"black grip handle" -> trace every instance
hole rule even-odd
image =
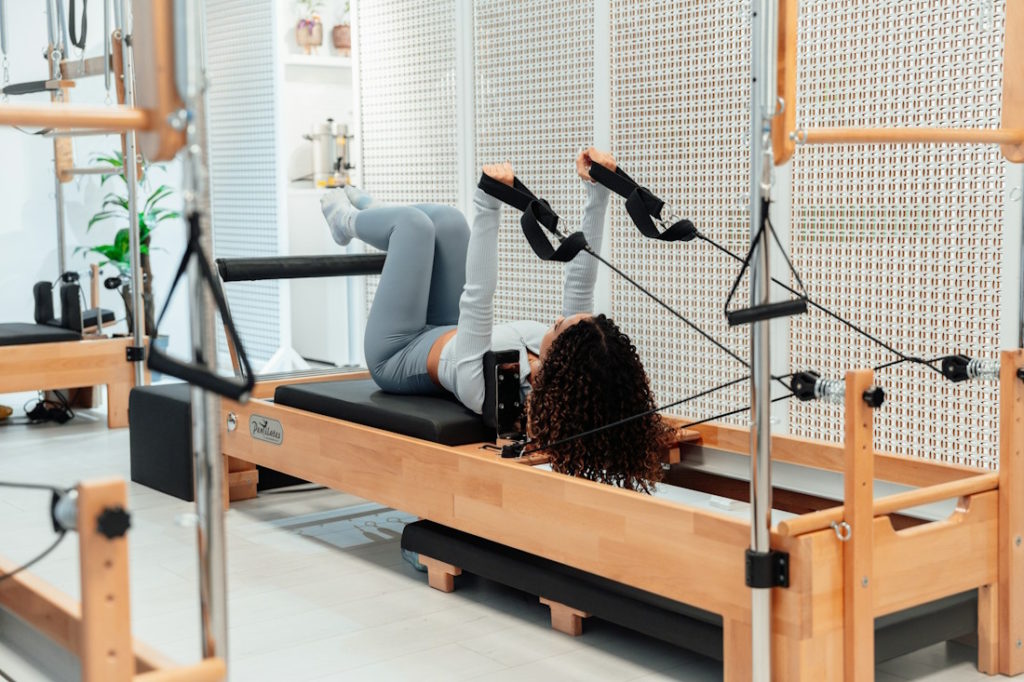
[[[387,254],[352,254],[350,255],[324,255],[217,259],[216,264],[222,281],[229,282],[326,277],[369,275],[381,274]]]
[[[38,93],[47,91],[47,80],[34,81],[11,84],[4,87],[2,91],[4,95],[21,95]]]
[[[772,319],[797,315],[806,313],[808,308],[806,299],[801,298],[789,300],[726,312],[727,321],[730,326],[738,326]]]
[[[149,349],[148,365],[150,369],[182,380],[223,397],[240,402],[247,400],[254,386],[254,378],[250,373],[242,378],[233,379],[212,373],[207,367],[196,364],[175,359],[159,350],[155,345],[151,345]]]

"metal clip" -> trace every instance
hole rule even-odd
[[[830,527],[834,530],[839,541],[844,542],[849,541],[852,535],[852,527],[845,521],[843,521],[838,523],[834,521],[830,523]]]

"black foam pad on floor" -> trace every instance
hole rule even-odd
[[[27,323],[0,323],[0,346],[36,344],[70,341],[76,341],[81,339],[81,333],[59,327]]]
[[[405,549],[447,563],[489,580],[587,612],[594,616],[718,660],[723,657],[722,618],[718,615],[644,591],[562,564],[426,520],[408,524],[404,529],[400,545]],[[977,590],[970,590],[875,619],[875,659],[880,663],[937,643],[971,635],[977,631]]]
[[[384,392],[371,380],[348,380],[278,386],[275,392],[275,403],[400,434],[448,445],[461,445],[495,440],[494,430],[486,426],[480,416],[470,411],[453,398],[400,395]]]

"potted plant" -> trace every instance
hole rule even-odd
[[[318,11],[323,5],[323,0],[297,0],[296,4],[300,17],[296,27],[296,43],[303,48],[306,54],[310,54],[323,43],[323,25]]]
[[[339,23],[332,28],[332,41],[337,53],[348,57],[351,53],[351,27],[349,18],[350,16],[350,2],[346,0],[341,18]]]
[[[121,170],[118,174],[101,175],[101,187],[114,177],[120,179],[120,184],[105,196],[100,211],[90,218],[87,228],[89,232],[97,224],[113,220],[119,226],[111,242],[88,247],[78,247],[75,252],[84,251],[100,255],[104,260],[99,262],[100,267],[110,266],[115,268],[122,283],[119,289],[125,308],[129,329],[133,324],[134,308],[131,295],[129,213],[126,178],[124,173],[123,156],[119,150],[112,154],[95,156],[93,160]],[[155,330],[152,284],[153,277],[150,256],[152,232],[163,222],[180,218],[180,213],[161,204],[173,195],[173,190],[165,185],[160,185],[143,199],[145,193],[140,191],[137,198],[142,204],[139,211],[140,247],[140,264],[143,275],[143,295],[145,334],[151,338]],[[149,165],[143,164],[143,178]],[[146,186],[140,181],[140,190]]]

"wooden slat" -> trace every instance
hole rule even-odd
[[[880,498],[874,502],[874,516],[888,515],[901,510],[945,500],[966,496],[997,489],[999,485],[999,475],[993,472],[959,480],[895,494]],[[783,535],[799,535],[824,529],[830,527],[831,523],[841,521],[845,515],[842,507],[833,507],[779,522],[778,532]]]
[[[998,579],[1000,603],[999,626],[999,673],[1013,675],[1024,672],[1024,596],[1024,500],[1024,383],[1017,376],[1018,369],[1024,366],[1024,350],[1003,351],[1001,358],[1000,389],[1000,404],[999,533]]]
[[[795,141],[788,135],[796,126],[796,103],[797,89],[796,82],[797,68],[798,4],[797,0],[780,0],[778,4],[778,38],[777,83],[778,96],[783,102],[783,111],[772,120],[772,140],[774,161],[775,165],[782,165],[791,158],[795,150]]]
[[[919,457],[875,453],[875,479],[915,486],[929,486],[990,472],[989,470],[962,465],[943,463]],[[772,440],[772,460],[827,470],[842,472],[844,468],[844,450],[842,445],[793,436],[773,435]],[[749,430],[744,427],[719,424],[702,424],[692,428],[700,433],[703,445],[749,456]],[[683,425],[688,420],[672,420]]]
[[[899,531],[894,530],[887,516],[874,519],[874,616],[880,616],[995,582],[997,578],[998,491],[991,491],[972,496],[947,520],[930,523]]]
[[[999,662],[999,609],[998,582],[978,588],[978,652],[977,665],[979,672],[989,675],[994,675],[998,672]]]
[[[151,115],[144,110],[116,107],[77,105],[26,105],[4,104],[0,106],[0,126],[37,126],[53,128],[75,128],[106,131],[141,130],[150,127]]]
[[[99,532],[98,521],[106,509],[126,508],[126,486],[122,479],[114,478],[86,482],[78,485],[78,525],[81,592],[81,666],[83,682],[105,682],[130,679],[134,673],[134,655],[132,649],[127,535],[110,539]]]
[[[844,478],[844,520],[851,528],[849,540],[843,544],[844,567],[844,679],[848,682],[869,682],[874,679],[874,620],[872,611],[874,584],[872,565],[873,545],[873,467],[874,463],[873,436],[873,409],[864,402],[863,394],[873,384],[874,376],[872,370],[854,370],[846,373],[844,438],[846,457],[846,468]]]
[[[226,663],[221,658],[209,658],[195,664],[140,674],[132,678],[133,682],[221,682],[227,679]]]
[[[948,128],[926,127],[874,128],[844,128],[823,127],[805,129],[796,131],[795,136],[798,144],[984,144],[1017,145],[1024,144],[1024,128]]]
[[[1006,5],[1003,81],[1002,112],[1001,124],[1003,128],[1012,129],[1024,128],[1024,3],[1019,0],[1010,0]],[[1002,145],[1002,154],[1010,161],[1016,163],[1024,162],[1024,143]]]

